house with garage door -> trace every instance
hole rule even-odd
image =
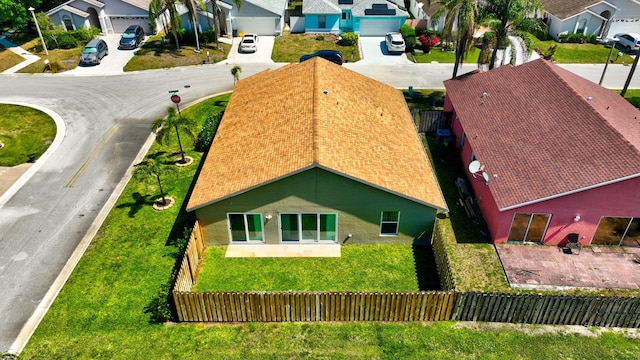
[[[447,211],[447,207],[401,91],[318,57],[301,63],[290,64],[275,70],[267,70],[239,81],[235,88],[188,200],[187,211],[194,212],[202,227],[206,244],[279,245],[286,244],[407,243],[430,240],[437,210]]]
[[[99,29],[104,34],[122,33],[130,25],[139,25],[143,27],[147,33],[151,33],[154,29],[150,29],[149,22],[148,11],[150,0],[70,0],[50,10],[46,13],[56,25],[61,25],[67,30],[73,30],[87,28],[93,26]]]
[[[630,32],[635,33],[640,32],[640,2],[633,0],[575,0],[571,1],[561,0],[539,0],[544,8],[543,17],[547,25],[549,35],[557,40],[561,34],[592,34],[597,37],[612,38],[616,33]]]
[[[563,246],[571,238],[585,245],[640,246],[640,111],[619,95],[543,59],[515,66],[505,66],[485,72],[476,71],[444,82],[446,89],[445,111],[452,112],[452,128],[464,165],[468,167],[467,180],[473,190],[472,200],[480,207],[494,242],[538,243]]]
[[[233,0],[220,0],[221,8],[225,12],[226,22],[226,28],[231,34],[250,33],[254,33],[260,35],[274,35],[281,34],[285,24],[285,18],[284,14],[288,4],[287,0],[242,0],[242,5],[239,9]]]
[[[409,16],[408,12],[400,7],[397,2],[382,0],[304,0],[302,11],[305,21],[305,33],[328,33],[339,34],[345,32],[354,32],[362,36],[382,36],[389,32],[397,32]]]

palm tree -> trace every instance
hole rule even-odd
[[[169,107],[167,116],[163,118],[159,118],[153,121],[151,126],[152,130],[156,135],[157,142],[161,144],[165,143],[169,143],[171,135],[171,128],[175,129],[176,134],[180,150],[181,158],[181,163],[186,163],[186,160],[180,137],[180,131],[182,131],[191,137],[195,142],[195,136],[193,131],[195,124],[193,120],[187,117],[184,117],[177,113],[173,107]]]
[[[187,8],[188,11],[190,15],[194,30],[196,45],[196,52],[200,52],[199,37],[199,31],[197,19],[197,13],[198,7],[195,0],[182,0],[182,1]]]
[[[234,78],[234,87],[236,83],[240,79],[241,67],[237,65],[235,65],[230,71]]]
[[[133,176],[138,179],[146,178],[152,175],[155,176],[159,186],[160,194],[162,198],[161,205],[166,205],[167,203],[166,195],[162,186],[161,176],[171,174],[176,172],[176,168],[167,166],[166,165],[169,161],[164,152],[160,152],[155,154],[147,156],[143,161],[135,165],[134,164]]]
[[[455,61],[452,78],[456,78],[459,67],[463,62],[464,58],[471,48],[473,43],[473,36],[476,26],[476,21],[478,18],[478,0],[437,0],[442,5],[432,16],[432,18],[439,18],[446,12],[443,32],[449,34],[454,34],[454,29],[456,29],[455,34],[456,45],[455,54]],[[430,6],[431,1],[428,1],[428,5]]]
[[[149,19],[155,19],[162,15],[164,16],[166,11],[169,13],[170,23],[169,29],[172,33],[175,43],[177,49],[179,49],[179,44],[178,39],[177,30],[180,26],[180,18],[175,5],[175,0],[151,0],[149,7]],[[166,22],[167,21],[163,21],[163,26],[166,34],[167,33]]]
[[[486,0],[480,10],[480,17],[483,21],[483,23],[489,26],[495,34],[495,38],[493,46],[493,51],[489,65],[489,70],[494,68],[498,49],[505,48],[509,34],[517,30],[524,29],[528,31],[537,30],[541,30],[542,24],[539,20],[525,17],[526,15],[543,7],[537,0]]]
[[[211,1],[214,20],[215,31],[216,43],[216,48],[219,48],[219,44],[218,39],[220,32],[220,25],[219,14],[221,10],[217,4],[217,0],[208,0]],[[237,7],[239,12],[242,8],[242,1],[240,0],[233,0],[234,3]]]

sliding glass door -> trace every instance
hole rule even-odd
[[[307,242],[336,241],[337,231],[337,214],[327,213],[283,213],[279,215],[280,223],[280,233],[282,242]]]

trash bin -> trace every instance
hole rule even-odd
[[[233,37],[237,37],[238,35],[238,31],[237,29],[233,29],[232,31],[232,35]]]

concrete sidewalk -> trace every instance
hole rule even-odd
[[[22,48],[6,40],[6,37],[11,34],[11,30],[0,35],[0,46],[1,46],[7,49],[24,58],[26,60],[2,72],[2,74],[12,74],[33,63],[41,59],[35,55],[34,55]]]

